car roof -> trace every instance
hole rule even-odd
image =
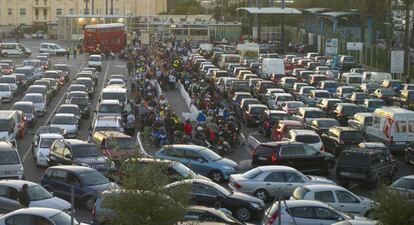
[[[18,189],[21,189],[23,185],[23,184],[27,184],[29,186],[34,186],[38,185],[37,183],[25,180],[0,180],[0,185],[4,185]]]
[[[339,190],[347,190],[347,189],[341,186],[330,184],[311,184],[310,185],[306,185],[302,186],[304,187],[311,191],[319,191],[334,190],[332,191]]]
[[[72,145],[85,145],[92,144],[88,142],[83,140],[77,139],[64,139],[64,141],[70,143]]]
[[[16,150],[9,142],[5,141],[0,141],[0,151],[5,151]]]
[[[60,117],[58,116],[67,117],[74,117],[75,115],[71,113],[57,113],[57,115],[56,113],[54,117]]]
[[[28,208],[24,208],[16,210],[4,216],[5,218],[6,216],[9,217],[15,215],[24,214],[35,215],[39,215],[44,217],[48,217],[48,218],[61,212],[60,210],[51,208],[32,207]]]
[[[100,104],[100,105],[105,104],[120,104],[119,101],[120,100],[110,99],[105,99],[101,101]]]
[[[319,108],[315,107],[299,107],[298,110],[303,109],[301,110],[310,111],[323,111]]]
[[[75,104],[63,104],[59,106],[59,108],[66,107],[78,108],[79,106]]]
[[[301,125],[303,124],[299,121],[295,120],[279,120],[279,122],[284,124],[287,125]]]
[[[308,200],[286,200],[285,203],[287,205],[290,207],[310,206],[318,206],[324,207],[328,206],[324,203],[318,201]]]
[[[314,135],[319,136],[314,130],[300,129],[293,129],[290,131],[296,133],[296,135]]]
[[[41,138],[62,138],[64,137],[60,134],[54,133],[42,133],[38,136]]]
[[[53,166],[48,168],[48,170],[51,169],[60,169],[69,171],[74,172],[92,171],[96,171],[95,170],[89,167],[81,166],[65,165],[67,166]]]
[[[28,105],[33,106],[33,102],[27,101],[18,101],[13,104],[15,105]]]
[[[298,171],[294,168],[288,166],[276,165],[269,165],[265,166],[261,166],[256,168],[264,172],[273,171],[277,171],[275,170],[280,171],[280,170],[287,171],[296,171],[294,172]]]

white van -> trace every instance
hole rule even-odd
[[[393,79],[392,74],[384,72],[375,72],[367,71],[362,74],[363,82],[366,83],[372,83],[381,84],[383,80],[391,80]]]
[[[117,88],[111,87],[107,87],[103,89],[102,94],[102,99],[100,100],[118,100],[122,107],[124,107],[127,103],[128,102],[127,91],[125,88]]]
[[[264,78],[268,78],[273,74],[285,74],[285,68],[284,61],[283,59],[273,58],[265,58],[262,60],[261,73],[261,77]]]
[[[89,58],[88,62],[88,66],[91,67],[97,68],[97,71],[101,71],[102,69],[102,61],[103,59],[101,55],[100,55],[92,54],[94,55],[90,55]]]
[[[64,56],[66,54],[66,50],[57,44],[55,43],[41,43],[39,49],[40,53],[49,53],[53,55],[60,56]]]
[[[18,135],[18,120],[19,122],[18,114],[16,111],[12,110],[0,110],[0,140],[4,140],[8,141],[14,145],[14,146],[18,146],[17,145],[16,139]]]
[[[383,143],[389,147],[391,151],[403,151],[406,147],[410,143],[414,142],[414,111],[409,110],[396,107],[383,107],[375,110],[373,114],[373,121],[372,126],[366,127],[367,141],[379,142]]]
[[[220,58],[219,64],[219,68],[221,69],[225,69],[227,64],[230,63],[239,63],[241,58],[240,59],[240,55],[234,54],[222,54]]]
[[[3,57],[10,57],[14,56],[21,57],[29,57],[31,54],[31,50],[24,45],[20,43],[0,43],[0,56]]]
[[[363,82],[362,75],[358,73],[343,73],[341,76],[341,80],[339,81],[343,84],[345,84],[350,86],[359,87]]]

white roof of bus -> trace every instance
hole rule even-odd
[[[97,28],[97,29],[102,28],[106,28],[121,27],[125,27],[125,25],[121,23],[110,23],[108,24],[99,24],[89,25],[85,26],[86,29]]]

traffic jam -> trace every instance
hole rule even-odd
[[[273,44],[261,44],[257,58],[247,58],[242,47],[222,43],[194,45],[190,42],[167,44],[154,41],[150,46],[137,46],[126,49],[114,60],[112,52],[96,50],[77,57],[85,62],[75,68],[63,63],[53,63],[58,57],[53,55],[66,55],[65,49],[54,43],[40,43],[39,54],[23,60],[21,64],[10,58],[1,60],[0,92],[1,102],[11,107],[0,110],[0,207],[0,224],[15,224],[19,215],[32,215],[36,218],[30,224],[71,224],[71,190],[74,186],[76,209],[88,213],[91,224],[110,224],[100,215],[112,212],[103,205],[103,198],[114,190],[123,186],[113,176],[119,175],[129,162],[138,161],[142,166],[167,162],[171,170],[171,187],[190,184],[192,204],[205,207],[196,209],[216,215],[202,221],[214,221],[229,224],[377,224],[372,212],[377,203],[366,196],[367,192],[385,184],[388,188],[405,194],[410,200],[414,199],[414,175],[400,176],[401,165],[414,164],[414,85],[398,80],[390,73],[369,71],[358,65],[352,56],[346,55],[331,58],[315,53],[292,52],[283,55]],[[179,92],[188,107],[184,112],[175,112],[167,100],[170,92]],[[42,170],[40,182],[27,180],[25,174],[34,168],[23,167],[23,160],[33,160],[34,166]],[[107,74],[110,61],[121,61],[128,70],[118,74]],[[17,140],[27,138],[30,132],[33,136],[27,156],[22,155]],[[144,147],[141,139],[149,140],[150,147]],[[250,164],[243,169],[241,163],[246,159]],[[88,130],[87,135],[80,135],[80,128]],[[52,44],[54,51],[41,50]],[[356,186],[363,194],[352,192]],[[64,96],[55,104],[57,95]],[[187,216],[185,220],[192,221],[193,217]],[[54,112],[48,112],[52,103]],[[38,124],[48,116],[46,123]],[[96,107],[91,106],[92,101],[97,102]]]

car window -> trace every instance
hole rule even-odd
[[[53,172],[50,177],[51,179],[64,181],[66,178],[67,172],[63,170],[57,170],[53,171]]]
[[[288,156],[303,155],[305,154],[303,147],[300,145],[287,145],[282,147],[280,155],[284,156]]]
[[[68,184],[75,186],[80,186],[80,181],[78,177],[71,173],[70,172],[67,176],[67,179],[66,180]]]
[[[18,198],[18,191],[14,188],[9,187],[5,186],[0,186],[0,197],[9,198],[7,199],[17,200]]]
[[[195,194],[202,195],[215,196],[215,197],[220,195],[220,193],[216,190],[208,186],[204,185],[197,184],[193,184],[192,188],[192,192]]]
[[[33,220],[32,216],[28,215],[14,215],[16,216],[12,216],[6,219],[6,225],[19,225],[23,224],[28,225],[35,225],[33,221]]]
[[[293,183],[303,183],[305,182],[303,178],[303,177],[300,176],[300,175],[293,172],[285,172],[286,182]]]
[[[359,200],[354,196],[348,192],[344,191],[335,191],[335,193],[337,196],[338,201],[341,203],[359,203]]]
[[[311,207],[297,207],[295,208],[291,208],[290,210],[290,214],[295,217],[302,218],[313,218],[313,212]]]
[[[285,180],[283,172],[272,172],[274,173],[270,173],[264,180],[266,182],[285,182]]]
[[[180,158],[184,158],[184,151],[180,149],[170,148],[172,149],[165,150],[164,153],[166,155],[172,157]]]
[[[314,195],[314,199],[322,202],[335,202],[335,199],[333,194],[332,191],[318,191],[320,192],[315,192]]]
[[[187,159],[196,161],[201,159],[201,160],[205,161],[205,159],[199,154],[195,152],[191,151],[185,151],[185,158]]]
[[[315,216],[317,219],[326,220],[335,220],[335,221],[342,217],[340,217],[338,214],[328,209],[324,208],[317,207],[313,209],[315,210]]]

